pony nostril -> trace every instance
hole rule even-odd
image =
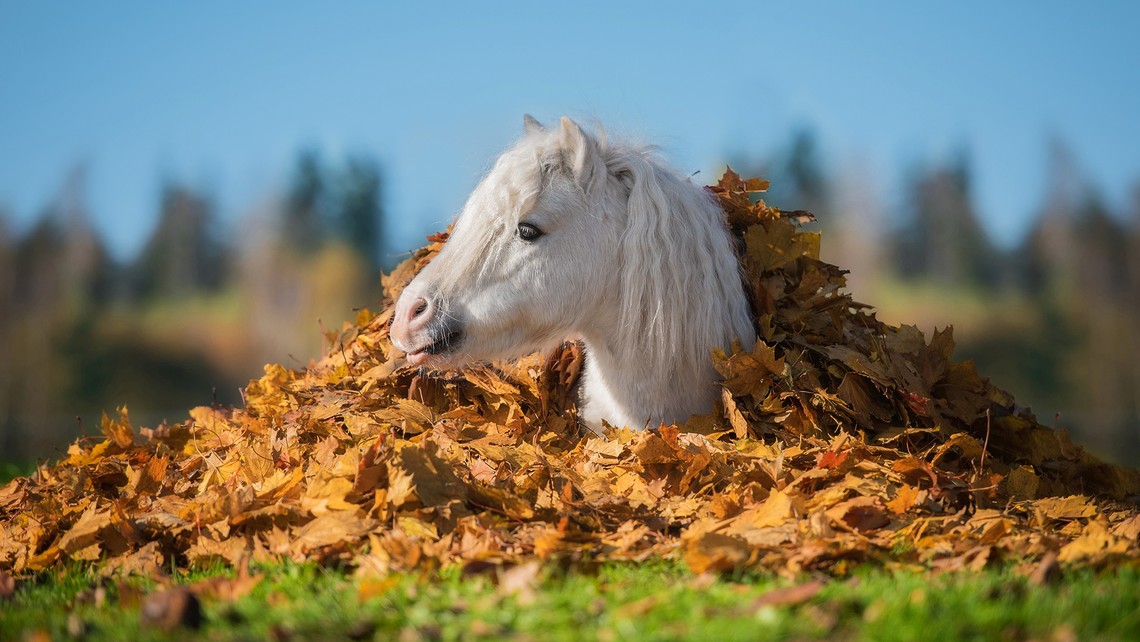
[[[414,306],[411,318],[416,318],[423,314],[428,308],[428,303],[425,299],[421,298],[414,302]]]

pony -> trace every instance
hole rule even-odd
[[[395,306],[390,336],[410,364],[445,369],[550,350],[567,340],[581,340],[585,357],[580,387],[579,419],[599,434],[604,422],[637,430],[686,421],[691,415],[710,412],[720,391],[711,358],[712,348],[729,349],[734,341],[750,351],[756,338],[735,247],[715,197],[660,161],[652,148],[609,141],[605,135],[587,132],[567,116],[549,129],[527,114],[524,118],[525,134],[498,159],[469,196],[440,252],[406,285]]]

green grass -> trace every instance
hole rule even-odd
[[[506,591],[494,572],[465,576],[457,570],[365,580],[310,564],[286,564],[254,569],[265,576],[251,593],[234,601],[204,600],[204,624],[196,631],[178,630],[177,638],[222,640],[303,639],[455,640],[460,639],[573,640],[671,640],[836,639],[905,640],[1140,639],[1140,570],[1072,573],[1053,585],[1035,589],[1008,571],[936,576],[865,568],[846,580],[832,580],[815,597],[794,606],[760,606],[756,600],[767,591],[794,583],[768,576],[750,575],[703,581],[675,563],[658,562],[639,565],[604,565],[591,573],[545,570],[537,576],[534,590]],[[20,583],[14,595],[0,602],[0,640],[24,638],[40,630],[59,640],[78,632],[90,640],[169,639],[171,634],[140,624],[139,602],[158,587],[151,581],[101,580],[90,567],[77,566]],[[176,575],[177,584],[233,572],[216,570]]]
[[[35,470],[35,466],[32,464],[8,462],[0,462],[0,486],[6,484],[16,477],[30,475]]]

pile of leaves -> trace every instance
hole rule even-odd
[[[196,407],[185,422],[135,430],[125,410],[102,421],[102,438],[79,440],[64,459],[0,488],[0,570],[25,575],[71,560],[103,560],[107,572],[158,574],[173,565],[312,559],[375,573],[458,564],[484,568],[538,559],[569,565],[680,556],[697,572],[761,567],[789,575],[808,570],[841,575],[854,563],[919,566],[948,571],[1010,561],[1038,574],[1059,567],[1133,564],[1140,556],[1139,473],[1095,460],[1061,432],[1045,427],[966,363],[953,363],[951,330],[936,332],[928,341],[915,326],[889,327],[844,292],[844,271],[818,260],[819,235],[800,229],[807,213],[779,211],[757,198],[767,183],[729,173],[711,191],[720,198],[739,247],[760,340],[752,351],[713,352],[712,360],[724,379],[721,399],[712,413],[643,432],[612,428],[604,437],[582,432],[575,418],[575,385],[583,363],[580,347],[569,343],[555,353],[450,373],[412,369],[388,338],[391,307],[401,288],[447,241],[441,233],[385,279],[382,313],[365,312],[330,338],[326,357],[303,371],[272,365],[245,390],[245,408]]]

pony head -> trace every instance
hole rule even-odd
[[[648,420],[686,420],[689,412],[708,411],[714,389],[709,349],[728,346],[735,337],[750,344],[754,335],[740,281],[738,263],[720,211],[708,193],[662,165],[648,149],[610,144],[564,116],[557,128],[546,128],[528,116],[525,135],[503,154],[471,194],[441,252],[408,284],[396,304],[390,336],[412,364],[446,368],[473,362],[509,358],[553,348],[568,338],[583,339],[588,353],[584,399],[613,423],[641,424]],[[703,383],[694,387],[687,382],[684,373],[697,373]]]
[[[615,214],[622,199],[622,184],[608,180],[596,143],[569,119],[563,119],[560,129],[547,130],[528,117],[527,135],[502,155],[471,194],[442,250],[405,289],[396,305],[391,337],[412,363],[445,368],[475,361],[513,357],[553,347],[582,327],[594,313],[603,310],[618,282],[614,269],[623,223]]]

